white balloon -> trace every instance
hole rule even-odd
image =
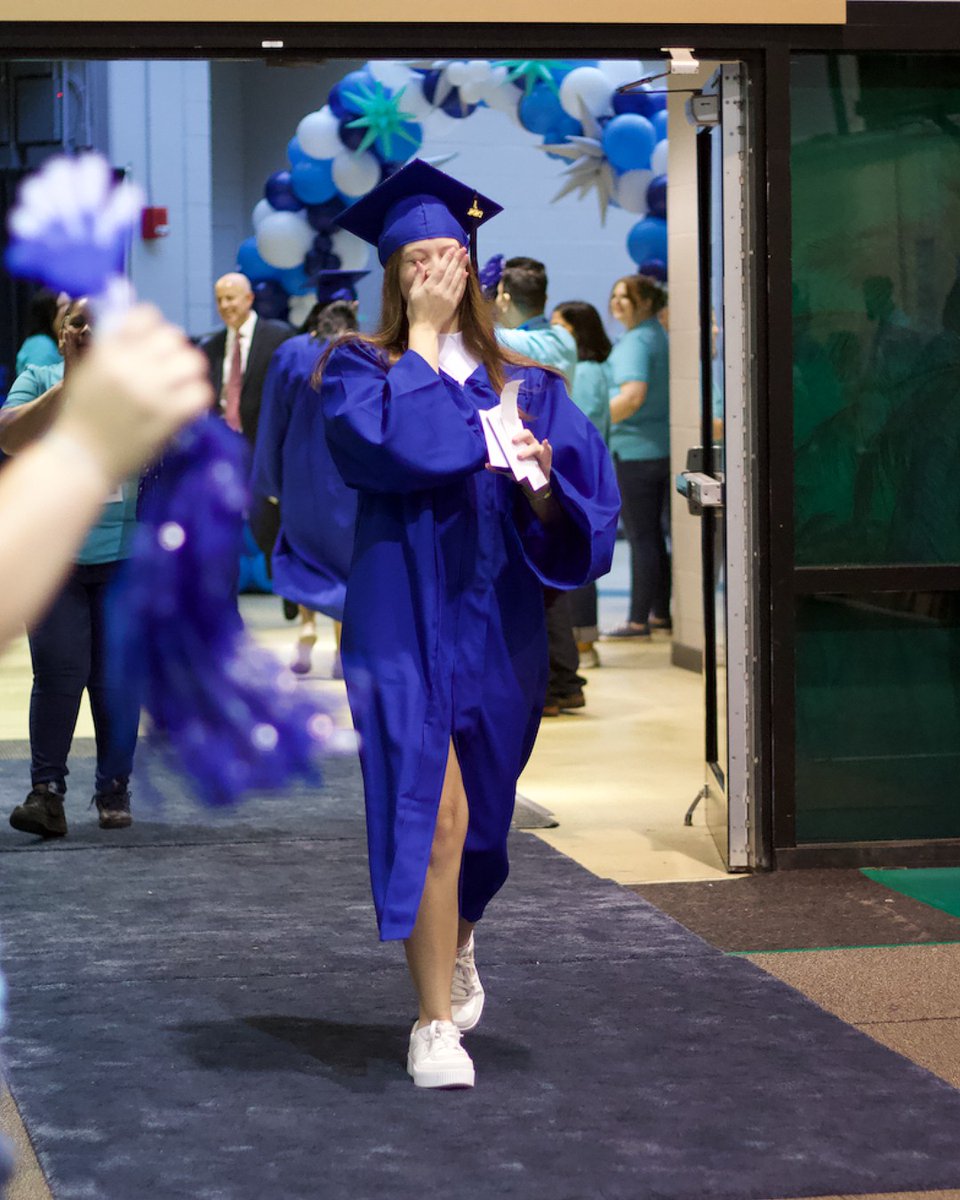
[[[612,88],[637,81],[646,75],[644,65],[640,60],[606,60],[598,62],[599,69],[606,77]]]
[[[573,70],[564,77],[559,88],[559,100],[564,111],[576,119],[582,119],[582,106],[591,116],[598,117],[611,113],[612,86],[604,73],[596,67],[580,67]]]
[[[297,213],[280,211],[266,217],[261,222],[256,234],[257,250],[263,260],[272,266],[283,269],[295,267],[301,263],[314,241],[315,233],[304,217]]]
[[[251,220],[254,231],[258,230],[263,220],[278,211],[264,198],[257,203],[253,210]]]
[[[416,120],[422,120],[434,111],[434,106],[428,101],[423,92],[422,77],[416,74],[412,74],[404,89],[399,101],[399,106],[401,111],[410,113]]]
[[[303,152],[315,159],[330,159],[344,148],[339,136],[339,121],[326,104],[324,107],[304,117],[297,127],[297,137]]]
[[[484,102],[491,108],[505,113],[519,120],[518,111],[520,100],[523,92],[511,83],[504,83],[499,86],[487,89],[483,95]]]
[[[467,64],[467,80],[472,83],[477,83],[482,82],[490,78],[493,67],[489,60],[470,60]]]
[[[317,302],[316,294],[312,292],[306,294],[290,296],[288,304],[288,322],[296,327],[302,325]]]
[[[466,104],[476,104],[483,99],[486,88],[485,82],[479,81],[468,81],[459,86],[459,94],[462,101]]]
[[[388,89],[395,91],[407,85],[414,72],[404,63],[392,60],[371,60],[366,66],[374,79]]]
[[[374,155],[366,151],[358,154],[343,148],[333,159],[332,174],[334,184],[344,196],[357,197],[364,195],[380,181],[380,164]]]
[[[468,80],[468,65],[466,62],[457,60],[450,63],[444,69],[447,78],[452,86],[459,87]]]
[[[668,142],[666,138],[657,144],[654,149],[651,156],[651,168],[655,175],[667,174],[668,170]]]
[[[371,248],[369,244],[347,230],[338,230],[331,236],[331,251],[339,257],[341,262],[341,269],[349,271],[364,269],[368,266]]]
[[[654,171],[646,169],[633,169],[625,172],[619,177],[616,187],[615,198],[620,207],[629,212],[642,215],[648,211],[647,206],[646,195],[649,184],[654,176]]]

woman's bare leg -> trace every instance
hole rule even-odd
[[[451,1021],[451,989],[459,932],[459,881],[463,849],[468,821],[468,805],[458,761],[451,741],[443,784],[437,822],[425,884],[414,930],[405,943],[408,965],[419,1000],[419,1024],[424,1025],[434,1020]]]

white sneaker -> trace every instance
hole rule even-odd
[[[313,650],[316,638],[299,638],[295,645],[293,657],[289,668],[296,674],[307,674],[311,671]]]
[[[472,932],[470,938],[465,946],[458,948],[452,984],[451,1001],[453,1021],[461,1032],[467,1032],[475,1028],[480,1021],[485,999],[485,993],[475,964],[474,947],[474,937]]]
[[[406,1071],[411,1075],[416,1086],[428,1088],[465,1088],[474,1086],[475,1072],[472,1060],[461,1044],[460,1031],[453,1022],[436,1020],[418,1029],[416,1022],[411,1033]]]

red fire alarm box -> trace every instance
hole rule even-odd
[[[168,215],[167,208],[152,206],[142,208],[141,225],[141,231],[143,240],[151,240],[167,236],[169,232]]]

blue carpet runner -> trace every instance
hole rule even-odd
[[[56,1198],[131,1200],[397,1200],[462,1197],[478,1200],[742,1200],[960,1186],[960,1092],[837,1020],[744,960],[724,956],[628,890],[595,878],[527,833],[513,835],[513,877],[478,931],[478,960],[489,994],[483,1024],[466,1041],[478,1069],[473,1092],[416,1091],[402,1069],[414,1007],[399,945],[378,945],[368,893],[358,774],[351,761],[332,764],[324,791],[294,793],[218,817],[188,804],[173,779],[157,779],[169,802],[155,810],[135,801],[136,824],[128,831],[99,831],[88,804],[93,763],[78,761],[70,781],[67,840],[45,844],[0,828],[0,908],[11,1006],[4,1051],[10,1084]],[[25,792],[26,764],[0,761],[0,782],[11,807]]]

